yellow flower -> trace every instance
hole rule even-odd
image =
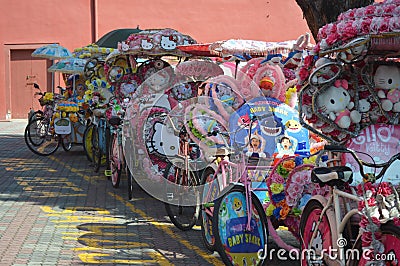
[[[276,208],[273,204],[269,204],[267,208],[266,209],[266,215],[268,216],[272,216],[273,214],[274,209]]]
[[[278,194],[283,191],[284,187],[283,184],[274,183],[270,185],[271,190],[273,194]]]

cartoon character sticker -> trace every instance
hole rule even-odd
[[[265,154],[266,158],[276,155],[282,157],[285,155],[297,155],[308,156],[310,148],[308,131],[302,127],[298,119],[298,111],[274,98],[259,97],[251,100],[242,105],[230,118],[229,123],[230,132],[234,132],[234,136],[231,136],[231,141],[233,146],[237,143],[247,148],[244,151],[248,156],[254,153],[256,149],[262,147],[263,151],[256,151],[261,154],[260,158]],[[249,130],[251,130],[250,135],[253,140],[253,145],[249,140]],[[258,140],[260,141],[259,146],[255,146]]]

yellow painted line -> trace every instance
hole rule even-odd
[[[168,226],[162,225],[156,222],[154,222],[154,218],[150,217],[143,211],[134,207],[130,202],[126,202],[122,197],[116,194],[109,192],[109,194],[117,199],[127,206],[131,211],[139,215],[143,218],[147,220],[148,220],[149,223],[162,230],[169,235],[174,239],[178,241],[190,250],[192,250],[202,257],[208,262],[214,265],[216,265],[221,264],[221,260],[207,253],[198,247],[194,245],[193,245],[188,241],[184,239],[180,236],[175,234]]]
[[[221,264],[221,260],[209,254],[198,247],[192,244],[188,241],[177,235],[167,226],[158,224],[153,218],[148,216],[145,212],[139,209],[135,208],[133,204],[124,200],[122,197],[116,194],[109,192],[109,194],[127,206],[133,212],[139,215],[143,218],[149,221],[153,225],[157,228],[160,229],[169,235],[174,239],[178,241],[190,250],[192,250],[200,256],[202,257],[208,262],[214,265],[218,265]],[[76,174],[84,178],[87,182],[91,183],[95,180],[91,177],[78,172],[79,170],[68,165],[51,155],[48,157],[52,160],[57,162],[65,167],[70,170],[75,170]],[[110,263],[117,263],[117,261],[113,261]],[[101,261],[103,264],[107,262]],[[82,258],[81,259],[83,262]]]
[[[157,263],[161,266],[169,266],[174,265],[166,259],[163,255],[158,252],[149,252],[148,255],[153,258],[153,259],[157,261]]]
[[[55,182],[60,182],[64,183],[69,182],[67,178],[53,178],[49,177],[44,178],[36,177],[14,177],[15,180],[19,181],[36,182],[46,181]],[[53,179],[55,181],[50,181]],[[72,183],[71,181],[70,183]]]
[[[114,259],[108,260],[103,258],[109,256],[109,255],[101,253],[90,253],[88,254],[80,254],[78,255],[82,262],[87,263],[94,263],[103,264],[105,263],[114,264],[118,263],[123,264],[127,264],[144,265],[148,263],[157,263],[157,261],[155,260],[130,260]],[[104,257],[102,258],[98,259],[100,258],[98,257]],[[170,265],[172,264],[167,264]]]

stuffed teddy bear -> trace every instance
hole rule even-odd
[[[325,114],[341,128],[347,129],[353,123],[359,123],[361,120],[361,114],[356,110],[349,111],[354,108],[354,104],[351,100],[350,94],[347,90],[348,88],[348,84],[347,80],[341,79],[343,80],[336,80],[334,84],[326,89],[318,95],[317,102],[318,109],[324,114]]]
[[[391,111],[396,112],[400,112],[400,67],[393,65],[381,65],[377,67],[374,76],[374,82],[375,86],[378,91],[378,97],[381,99],[382,109],[387,112]]]

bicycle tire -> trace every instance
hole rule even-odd
[[[122,158],[122,148],[121,144],[118,143],[118,133],[114,133],[116,134],[112,134],[110,139],[109,156],[108,164],[111,171],[111,175],[110,179],[113,187],[118,188],[120,183],[122,172],[123,162],[121,156]]]
[[[207,250],[211,252],[215,252],[215,238],[212,231],[212,215],[209,214],[212,213],[214,207],[208,207],[203,203],[207,203],[209,204],[214,201],[216,196],[214,191],[207,193],[211,189],[218,189],[219,191],[219,186],[218,179],[214,179],[214,175],[215,171],[212,167],[209,167],[204,170],[202,180],[204,185],[202,193],[202,197],[201,220],[201,234],[203,243]],[[206,199],[209,195],[210,199]]]
[[[219,254],[225,265],[236,265],[234,261],[238,261],[243,265],[262,265],[267,257],[268,230],[265,222],[266,218],[264,210],[260,202],[255,194],[251,192],[252,209],[251,228],[257,228],[257,230],[249,231],[246,228],[248,216],[247,212],[245,188],[241,185],[235,185],[226,193],[217,199],[214,206],[213,221],[213,232],[215,239],[215,247]]]
[[[34,119],[37,118],[44,117],[44,112],[42,110],[38,110],[36,111],[29,116],[28,122],[29,122]]]
[[[101,149],[99,145],[99,138],[98,134],[99,134],[97,125],[96,127],[95,125],[92,131],[92,144],[93,162],[93,169],[95,173],[98,173],[101,165],[101,161],[102,155]]]
[[[380,228],[381,236],[381,241],[384,246],[386,251],[393,252],[395,259],[389,256],[389,254],[385,252],[385,256],[379,255],[383,258],[390,258],[387,260],[385,260],[386,265],[398,265],[400,257],[400,228],[392,223],[394,222],[389,222],[385,224],[382,224]],[[357,265],[364,266],[367,261],[364,256],[360,256],[357,258],[352,258],[348,263],[349,266],[359,266]],[[363,254],[362,247],[362,241],[360,237],[354,245],[353,249],[359,250],[358,254]],[[397,264],[391,264],[396,263],[397,260]]]
[[[61,145],[64,151],[68,152],[69,151],[72,149],[73,144],[71,140],[71,134],[67,134],[69,135],[60,136],[61,142],[60,140],[61,144]]]
[[[134,180],[132,173],[131,173],[129,168],[126,164],[127,181],[128,185],[128,200],[132,200],[133,196],[133,188],[134,182],[133,178]]]
[[[301,265],[314,265],[308,259],[307,255],[313,255],[310,253],[316,254],[315,262],[321,262],[321,255],[311,251],[312,250],[319,250],[332,248],[332,233],[330,229],[329,219],[325,213],[318,228],[319,229],[313,242],[310,247],[309,244],[313,234],[313,229],[316,224],[323,209],[322,205],[318,200],[311,199],[306,205],[303,211],[301,216],[299,229],[300,235],[300,239],[302,239],[301,248],[301,254],[306,254],[301,257]],[[312,261],[312,258],[309,259]]]
[[[50,126],[49,122],[43,117],[35,118],[30,121],[26,127],[24,132],[24,136],[25,142],[30,150],[34,153],[41,156],[47,156],[52,154],[56,152],[60,144],[60,137],[55,134],[50,132]],[[39,139],[37,140],[32,138],[35,136]]]
[[[84,132],[83,137],[83,147],[86,157],[87,158],[89,162],[93,162],[93,158],[92,141],[92,131],[94,127],[94,124],[89,124],[91,125],[87,126]]]
[[[189,206],[186,204],[180,204],[186,200],[183,196],[188,194],[181,195],[183,194],[179,191],[176,193],[171,191],[172,195],[171,200],[168,200],[164,203],[166,211],[172,223],[179,229],[183,231],[189,230],[195,225],[198,220],[200,213],[200,191],[196,188],[200,183],[198,179],[196,171],[189,171],[188,177],[188,189],[193,189],[192,199],[188,200],[191,202],[195,201],[195,205]],[[176,168],[176,177],[174,181],[177,182],[183,178],[185,178],[183,174],[183,170],[177,167]],[[173,163],[168,163],[165,173],[165,178],[167,178],[169,172],[172,167],[176,167],[171,164]]]

